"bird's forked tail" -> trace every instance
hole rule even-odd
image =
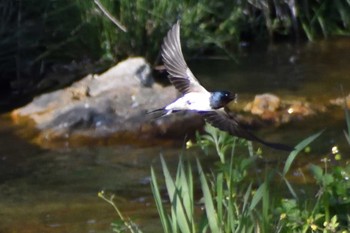
[[[151,116],[155,119],[157,119],[170,114],[171,113],[173,112],[171,110],[167,110],[164,108],[160,108],[158,109],[152,110],[147,112],[148,115],[153,115]]]

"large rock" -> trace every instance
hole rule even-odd
[[[200,127],[204,122],[197,115],[185,113],[180,115],[176,114],[165,118],[152,119],[152,115],[147,114],[147,111],[159,108],[171,102],[177,97],[178,93],[172,86],[164,87],[153,82],[150,67],[143,58],[131,58],[122,62],[100,75],[89,75],[67,88],[38,96],[31,103],[11,113],[16,122],[24,122],[24,119],[31,119],[39,131],[39,135],[36,139],[41,144],[50,144],[63,141],[73,143],[79,143],[98,138],[113,142],[152,138],[168,136],[170,137],[183,135]]]

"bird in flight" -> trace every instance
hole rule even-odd
[[[242,127],[236,119],[228,114],[228,111],[226,105],[232,101],[236,100],[237,95],[228,91],[220,91],[210,92],[205,89],[199,82],[188,67],[183,56],[180,41],[180,22],[178,21],[169,31],[163,42],[161,53],[164,65],[169,75],[169,80],[174,86],[183,96],[163,108],[157,109],[151,112],[161,112],[161,116],[169,115],[174,112],[183,111],[194,111],[198,113],[211,125],[234,136],[240,137],[252,141],[256,141],[270,147],[281,150],[290,151],[294,149],[294,148],[283,144],[268,142],[261,139]]]

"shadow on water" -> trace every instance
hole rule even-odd
[[[118,218],[113,209],[96,196],[100,190],[110,191],[116,195],[118,206],[126,216],[130,216],[146,232],[161,232],[160,225],[153,201],[149,181],[151,164],[160,174],[159,155],[161,152],[169,164],[176,166],[182,146],[174,147],[165,146],[141,147],[124,145],[103,147],[89,146],[78,148],[63,148],[59,150],[44,150],[24,141],[16,135],[17,130],[6,117],[1,117],[0,129],[0,232],[111,232],[110,223]],[[241,53],[238,64],[231,61],[202,60],[190,63],[191,68],[204,85],[216,89],[231,89],[251,99],[255,94],[271,92],[287,98],[304,97],[308,100],[326,103],[331,98],[341,97],[338,86],[343,84],[345,92],[350,90],[350,74],[347,63],[350,59],[350,40],[341,39],[337,41],[322,42],[300,46],[282,45],[258,51]],[[278,129],[267,129],[259,132],[266,140],[296,143],[310,135],[326,128],[327,130],[312,148],[312,153],[301,157],[297,163],[301,167],[313,160],[316,164],[321,157],[327,154],[333,145],[340,144],[341,150],[348,150],[342,131],[346,127],[341,107],[336,110],[291,123]],[[278,152],[264,148],[264,153],[272,155],[268,158],[271,162],[285,160]],[[213,163],[213,158],[206,158],[204,164]],[[197,156],[203,158],[202,154]]]

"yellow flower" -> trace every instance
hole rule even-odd
[[[104,196],[104,191],[102,190],[103,191],[98,192],[98,197],[100,197],[100,198]]]
[[[186,142],[186,149],[188,149],[192,147],[193,145],[192,141],[190,140]]]
[[[334,155],[339,153],[339,150],[337,146],[333,146],[331,149],[333,155],[334,153]]]
[[[318,227],[317,226],[316,224],[311,224],[310,227],[313,231],[316,231]]]
[[[282,220],[286,218],[287,217],[286,213],[282,213],[280,216],[280,220]]]

